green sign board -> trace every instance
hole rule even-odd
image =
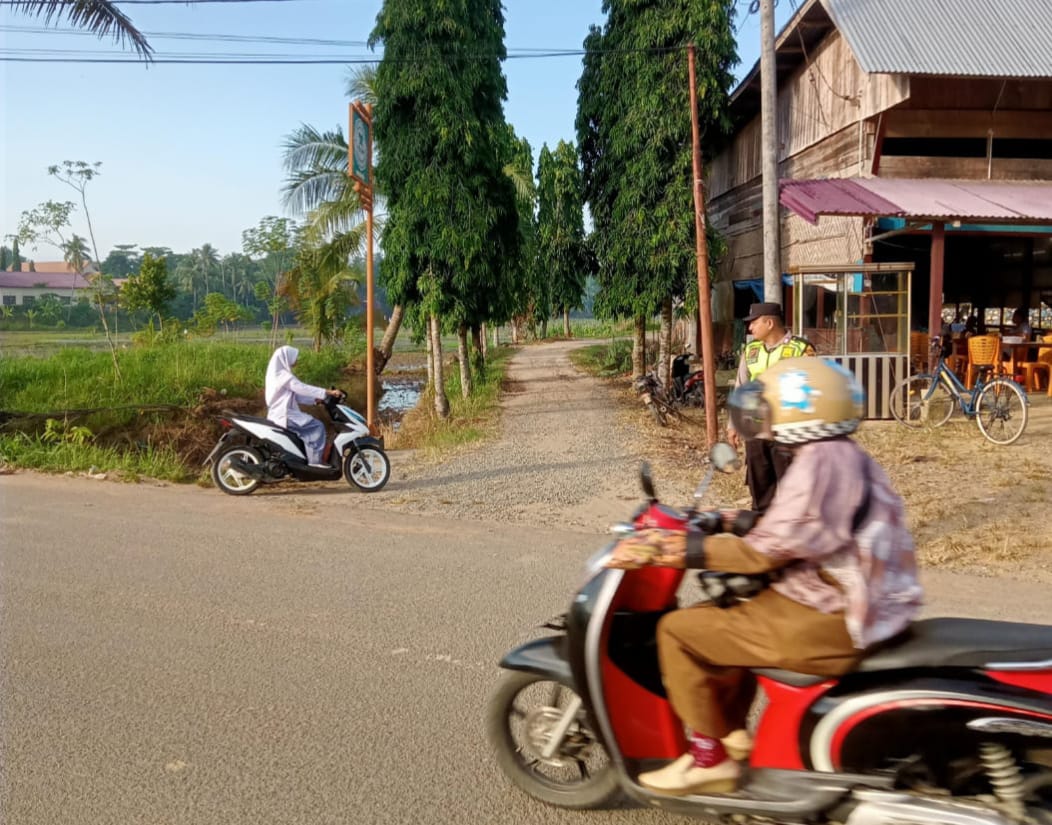
[[[369,122],[357,108],[352,108],[352,115],[351,153],[352,161],[351,175],[366,184],[371,184],[370,168],[371,126]]]

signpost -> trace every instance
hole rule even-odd
[[[354,190],[359,196],[361,206],[366,215],[366,367],[367,379],[366,388],[367,423],[371,431],[375,432],[375,408],[374,325],[373,218],[372,145],[372,105],[355,101],[349,105],[348,174],[354,181]]]

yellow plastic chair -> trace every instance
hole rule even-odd
[[[965,384],[969,389],[973,388],[980,368],[988,366],[993,368],[995,374],[1000,373],[1002,369],[1001,350],[1001,340],[1000,335],[985,335],[981,336],[974,336],[968,339],[968,361]]]

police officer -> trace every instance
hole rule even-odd
[[[806,339],[792,334],[784,325],[781,308],[778,303],[765,302],[752,304],[744,321],[752,340],[747,343],[742,353],[735,384],[736,388],[756,379],[769,367],[781,359],[816,355],[813,347]],[[790,454],[774,442],[767,440],[747,440],[745,445],[746,481],[752,497],[754,510],[763,513],[768,507],[773,497],[777,480],[784,474],[791,460]],[[727,435],[730,443],[737,448],[742,440],[732,424],[728,423]]]

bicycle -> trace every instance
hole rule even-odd
[[[957,406],[967,418],[974,418],[982,434],[991,442],[1000,445],[1011,445],[1021,436],[1028,423],[1029,400],[1022,388],[1012,379],[1002,376],[989,377],[992,366],[981,367],[974,388],[969,390],[945,363],[938,336],[932,339],[932,356],[937,359],[933,373],[919,373],[906,378],[893,389],[889,398],[892,415],[897,421],[911,428],[940,427],[948,421]]]

